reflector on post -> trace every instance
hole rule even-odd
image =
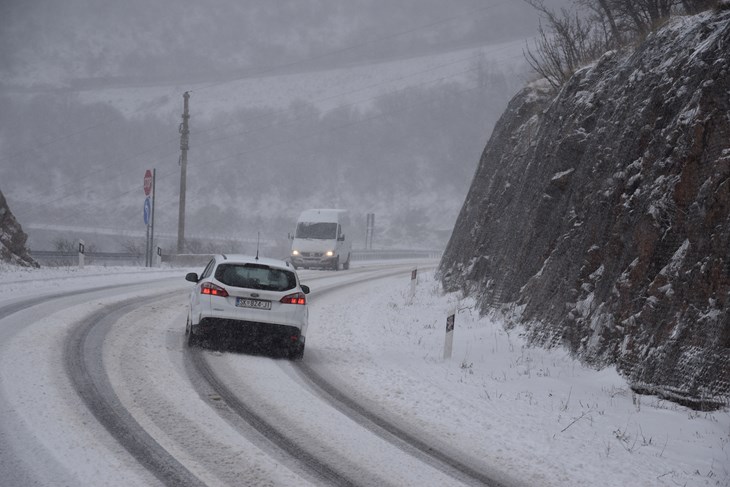
[[[455,323],[455,316],[456,310],[452,309],[449,313],[446,322],[446,329],[444,349],[444,359],[450,359],[452,355],[453,342],[453,338]]]

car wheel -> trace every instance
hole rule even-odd
[[[289,360],[302,360],[304,354],[305,344],[302,342],[297,342],[297,344],[292,347],[289,352]]]
[[[347,259],[345,263],[343,263],[342,268],[344,270],[349,270],[350,264],[350,255],[349,253]]]
[[[333,270],[338,271],[339,269],[339,255],[335,260],[333,266]]]
[[[199,337],[193,333],[192,322],[191,318],[192,317],[188,316],[186,326],[185,333],[187,340],[188,346],[197,346],[199,343]]]

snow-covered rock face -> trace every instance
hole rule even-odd
[[[24,266],[38,267],[38,265],[29,254],[26,246],[27,236],[11,212],[3,195],[0,191],[0,261],[14,264]]]
[[[724,11],[674,19],[631,52],[612,52],[577,73],[556,95],[538,83],[525,89],[512,100],[489,141],[441,264],[440,275],[446,289],[476,295],[484,311],[497,306],[512,312],[515,321],[525,324],[533,344],[564,344],[594,366],[615,364],[637,390],[647,391],[700,408],[710,408],[727,403],[730,397],[730,48],[730,12]]]

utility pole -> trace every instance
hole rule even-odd
[[[155,216],[155,196],[156,182],[156,168],[153,168],[152,172],[153,176],[152,177],[151,204],[150,227],[149,252],[149,267],[154,267],[153,261],[154,249],[154,238]]]
[[[368,250],[372,250],[372,245],[374,229],[374,221],[375,213],[368,213],[366,216],[366,226],[365,249]]]
[[[190,96],[188,91],[183,94],[184,102],[184,109],[182,117],[183,121],[178,128],[181,135],[180,144],[181,153],[179,163],[181,167],[179,206],[177,252],[178,254],[182,253],[184,249],[185,219],[186,183],[187,158],[187,154],[189,146],[189,132],[188,121],[190,117],[188,101]]]

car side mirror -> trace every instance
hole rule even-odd
[[[199,280],[197,273],[193,273],[195,272],[191,273],[188,273],[185,277],[186,280],[192,282],[197,283]]]
[[[287,236],[288,240],[293,240],[293,237],[291,233],[287,233],[289,234]]]
[[[301,285],[302,292],[305,294],[309,294],[310,292],[310,288],[306,285]]]
[[[345,235],[343,234],[339,236],[337,240],[340,241],[344,241],[345,239]]]

